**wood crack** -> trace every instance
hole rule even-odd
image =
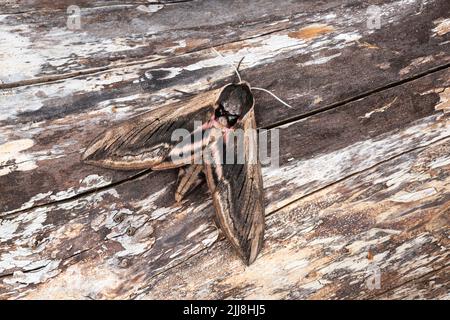
[[[104,191],[121,185],[128,182],[133,180],[138,179],[154,171],[150,169],[146,169],[125,179],[120,180],[103,186],[94,188],[80,193],[73,196],[62,199],[40,204],[21,210],[17,210],[9,212],[0,216],[0,221],[5,218],[20,214],[24,212],[28,212],[35,209],[43,207],[62,204],[82,198],[98,192]]]
[[[0,270],[0,295],[7,299],[49,297],[155,299],[168,297],[193,299],[270,297],[277,299],[368,299],[445,298],[449,266],[445,228],[450,200],[450,126],[447,115],[450,61],[446,51],[449,21],[441,15],[450,8],[446,0],[433,0],[417,12],[418,1],[387,0],[376,4],[383,10],[383,28],[372,30],[366,25],[368,4],[358,0],[333,1],[316,5],[286,2],[286,7],[264,0],[256,8],[243,7],[240,0],[226,4],[201,0],[111,1],[97,0],[86,3],[82,32],[65,31],[67,3],[36,3],[20,6],[17,1],[0,5],[7,38],[19,39],[22,59],[5,43],[6,55],[10,66],[0,84],[0,96],[4,97],[0,170],[2,194],[0,216],[2,259]],[[258,129],[270,129],[270,151],[265,149],[263,174],[266,215],[265,248],[250,269],[241,264],[211,218],[215,213],[205,185],[180,204],[173,201],[175,170],[154,174],[151,169],[125,171],[94,167],[80,161],[80,153],[98,131],[141,113],[173,103],[182,103],[190,96],[223,86],[232,79],[232,69],[209,49],[217,48],[234,63],[246,55],[244,77],[256,87],[266,88],[295,107],[286,109],[268,95],[256,93]],[[374,266],[381,276],[380,286],[373,290],[367,279]],[[44,47],[34,47],[43,41],[41,35],[50,35]],[[278,136],[277,153],[273,153],[274,133]],[[89,36],[84,42],[77,41],[83,31]],[[27,63],[13,67],[17,61]],[[36,37],[36,24],[41,32]],[[409,34],[411,25],[418,26]]]
[[[15,270],[15,271],[2,274],[0,274],[0,279],[5,278],[12,277],[17,272],[21,272],[24,274],[35,272],[45,268],[46,267],[52,262],[50,261],[46,264],[32,269],[24,270]],[[100,243],[99,245],[94,247],[82,250],[74,253],[68,256],[61,259],[61,262],[66,261],[82,254],[90,251],[101,245]]]
[[[374,165],[346,176],[334,182],[312,191],[287,203],[266,215],[266,219],[271,216],[296,202],[307,198],[335,185],[367,171],[372,170],[381,165],[412,152],[425,149],[443,142],[443,141],[450,140],[450,135],[426,145],[410,149],[379,162]],[[117,182],[113,184],[90,190],[67,199],[55,201],[50,203],[39,205],[23,210],[8,214],[7,216],[14,215],[29,211],[41,207],[55,205],[81,198],[98,191],[105,190],[144,176],[153,171],[149,170],[145,170],[127,179]],[[200,253],[210,248],[211,247],[206,247],[171,267],[158,273],[150,278],[153,278],[174,268],[186,262]],[[73,257],[93,249],[94,248],[88,248],[65,258],[62,260],[67,260]],[[12,276],[14,273],[0,274],[0,278],[5,277]],[[223,237],[218,239],[215,243],[218,243],[225,240]],[[142,227],[148,220],[138,227],[138,228]],[[37,271],[33,269],[34,270],[22,271],[25,272]],[[0,218],[7,217],[4,216]],[[401,285],[404,285],[406,282]]]
[[[409,149],[379,162],[373,165],[362,170],[357,171],[342,178],[310,192],[302,196],[297,198],[278,208],[265,216],[268,217],[296,202],[304,199],[320,192],[328,188],[343,182],[351,178],[361,174],[368,171],[372,170],[381,165],[398,158],[407,154],[415,151],[424,150],[430,147],[441,143],[447,140],[450,140],[450,135],[439,139],[431,143],[414,148]]]
[[[356,176],[368,171],[372,170],[381,165],[388,162],[412,152],[426,149],[434,145],[440,144],[445,141],[450,141],[450,136],[447,136],[431,143],[426,145],[414,148],[407,150],[389,158],[379,162],[376,164],[363,170],[353,173],[323,187],[319,188],[293,200],[271,212],[265,215],[266,219],[287,207],[301,200],[303,200],[337,184],[341,183]],[[206,247],[200,250],[194,254],[188,257],[179,263],[169,268],[154,275],[149,279],[152,279],[164,273],[169,272],[174,268],[178,266],[187,262],[194,257],[216,245],[221,242],[227,240],[223,237],[215,241],[210,247]],[[417,279],[412,279],[405,282],[400,285],[401,286]],[[438,271],[443,268],[439,269],[431,272]],[[265,256],[263,253],[261,257]],[[431,264],[434,261],[430,261]],[[422,277],[416,278],[420,279]]]
[[[388,84],[377,88],[372,90],[367,91],[360,94],[341,101],[336,102],[332,104],[314,110],[306,113],[297,115],[275,123],[267,126],[266,125],[265,129],[270,129],[284,125],[288,125],[293,122],[307,118],[313,115],[319,114],[336,108],[344,105],[370,96],[396,87],[417,80],[426,76],[437,72],[442,71],[450,67],[450,63],[448,63],[443,65],[435,67],[423,72],[417,74],[413,76],[394,82]]]
[[[222,46],[237,43],[256,38],[265,36],[292,28],[293,26],[279,29],[253,36],[233,41],[220,43],[214,46],[200,47],[196,49],[187,51],[182,54],[168,57],[164,57],[153,59],[146,59],[124,63],[119,63],[112,66],[108,66],[92,68],[56,75],[45,76],[8,83],[0,83],[0,90],[5,89],[9,89],[32,85],[47,84],[80,76],[87,75],[94,75],[100,72],[117,70],[122,68],[153,62],[160,61],[169,58],[180,58],[191,54],[209,50]]]
[[[372,95],[415,80],[419,79],[428,75],[434,73],[447,69],[450,65],[450,63],[428,70],[428,71],[392,84],[385,86],[340,102],[325,107],[299,116],[293,117],[285,121],[282,121],[275,124],[262,127],[259,129],[271,129],[289,124],[293,122],[313,116],[331,110]],[[141,177],[152,171],[150,168],[137,174],[101,187],[92,189],[67,198],[45,203],[43,203],[24,209],[20,209],[8,212],[6,214],[0,215],[0,219],[31,210],[42,207],[64,203],[81,198],[99,191],[103,191],[125,183]],[[422,147],[418,147],[401,153],[400,155],[410,152]],[[350,176],[347,176],[335,182],[335,184]],[[379,163],[383,163],[392,159],[390,158]],[[439,139],[438,141],[448,138],[447,137]],[[361,172],[357,172],[352,175],[354,175]],[[12,164],[11,166],[18,165],[16,164]],[[327,185],[321,189],[328,187]],[[373,166],[379,165],[378,163]]]
[[[428,70],[411,77],[395,82],[389,84],[360,94],[341,101],[336,102],[306,113],[296,116],[280,121],[267,125],[261,127],[257,127],[257,129],[264,129],[268,130],[279,127],[283,126],[288,125],[297,121],[305,119],[314,115],[320,114],[345,105],[370,96],[396,87],[422,78],[429,75],[437,72],[442,71],[450,67],[450,63],[449,63]],[[29,162],[36,161],[36,158],[31,160],[27,160],[10,164],[6,164],[0,165],[0,169],[9,167],[13,167],[17,165]],[[78,152],[76,151],[66,153],[66,155],[72,155]],[[194,96],[197,94],[181,92],[190,96]],[[2,84],[0,84],[0,91],[2,88]],[[444,92],[444,89],[440,90]]]

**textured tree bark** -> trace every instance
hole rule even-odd
[[[367,5],[364,1],[292,2],[255,1],[252,7],[240,1],[191,1],[168,4],[155,11],[138,1],[77,3],[83,10],[80,30],[67,30],[66,2],[10,2],[0,5],[0,64],[0,288],[0,298],[135,298],[154,299],[158,298],[381,299],[430,298],[448,299],[450,124],[449,119],[450,67],[449,1],[404,1],[382,1],[381,29],[367,28]],[[242,77],[254,86],[267,88],[295,107],[290,110],[263,93],[255,91],[257,126],[280,133],[280,168],[263,167],[267,229],[263,253],[249,268],[242,264],[213,222],[214,210],[206,187],[199,188],[177,206],[174,200],[176,171],[114,171],[81,164],[79,155],[94,136],[113,123],[188,97],[180,91],[194,94],[218,87],[232,80],[233,69],[208,48],[214,47],[235,64],[245,55],[241,68]]]

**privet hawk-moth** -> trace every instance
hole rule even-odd
[[[225,162],[223,153],[217,157],[218,149],[225,150],[235,138],[234,133],[239,130],[256,132],[256,127],[254,110],[255,100],[249,83],[241,81],[239,76],[239,82],[228,84],[221,88],[197,95],[186,101],[174,103],[137,116],[110,128],[96,138],[86,149],[81,159],[87,163],[114,169],[132,170],[149,168],[156,170],[180,168],[178,184],[174,199],[178,202],[191,190],[205,179],[212,196],[216,214],[216,222],[247,266],[254,262],[262,247],[265,227],[263,196],[263,186],[260,163],[255,151],[257,142],[255,134],[245,135],[243,142],[243,148],[239,149],[239,142],[232,144],[232,151],[235,155],[233,163]],[[184,145],[172,139],[172,132],[178,128],[186,129],[190,134],[188,141],[196,135],[198,130],[204,131],[201,142],[195,141]],[[194,162],[199,150],[201,161],[208,155],[209,161]],[[194,121],[202,121],[203,125],[194,127]],[[239,156],[244,159],[243,163],[236,161]],[[182,159],[176,156],[180,153],[184,155]]]

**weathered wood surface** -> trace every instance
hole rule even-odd
[[[14,77],[1,80],[12,85],[17,81],[27,80],[31,77],[42,77],[56,75],[63,77],[73,75],[73,71],[86,69],[91,73],[104,67],[136,62],[136,58],[142,58],[148,61],[156,60],[175,54],[181,54],[224,43],[230,43],[279,30],[284,30],[299,23],[299,19],[309,12],[310,15],[337,6],[339,2],[333,1],[313,7],[310,3],[288,3],[280,7],[275,1],[257,1],[252,7],[241,1],[191,1],[150,7],[158,11],[150,13],[140,6],[130,4],[102,6],[96,3],[84,7],[87,3],[80,3],[82,30],[66,30],[67,14],[64,9],[56,12],[43,10],[28,13],[4,15],[3,23],[9,27],[7,37],[23,41],[24,55],[32,50],[34,55],[25,57],[27,62],[22,78],[19,70],[13,70]],[[43,32],[40,36],[26,31],[37,27]],[[51,39],[51,46],[41,45],[42,39]],[[62,3],[58,7],[67,9],[68,3]],[[21,59],[14,54],[11,59]]]
[[[172,90],[175,88],[190,92],[196,92],[221,85],[230,78],[231,68],[209,50],[193,53],[106,71],[54,82],[3,90],[0,100],[1,143],[19,140],[23,150],[18,150],[12,142],[13,155],[2,160],[0,187],[10,190],[15,183],[29,186],[19,195],[7,194],[0,202],[3,211],[9,212],[73,196],[92,187],[79,182],[89,177],[93,171],[79,163],[79,148],[98,131],[114,122],[152,108],[161,103],[186,98]],[[400,26],[387,26],[375,32],[366,28],[366,8],[346,10],[346,15],[329,12],[324,16],[317,15],[297,28],[306,39],[291,38],[289,29],[282,34],[272,34],[222,47],[223,53],[237,61],[245,54],[243,76],[254,85],[268,88],[289,101],[295,108],[287,109],[263,93],[257,93],[258,104],[257,121],[260,127],[268,127],[295,119],[303,115],[326,108],[403,79],[407,75],[413,76],[448,63],[448,33],[436,32],[436,25],[443,25],[442,14],[449,6],[448,1],[435,1],[422,9],[429,15],[426,20],[420,20],[420,15],[412,15],[417,6],[413,5],[397,10],[401,3],[387,11],[405,15]],[[97,170],[96,174],[104,178],[92,186],[97,187],[122,180],[128,173]],[[404,41],[395,34],[403,35],[411,29],[411,15],[420,25],[420,33]],[[326,24],[333,16],[342,20],[333,20],[328,28],[316,24],[311,27],[311,22]],[[330,32],[330,28],[338,29],[339,22],[348,29]],[[282,78],[267,76],[282,73]],[[368,42],[380,48],[367,47]],[[364,37],[358,38],[364,33],[369,33]],[[356,19],[355,25],[348,27]]]
[[[33,7],[2,4],[1,32],[11,39],[23,38],[15,46],[0,40],[0,62],[9,66],[1,74],[0,123],[0,298],[10,298],[448,298],[448,181],[450,137],[449,107],[449,1],[383,1],[382,29],[367,29],[367,5],[363,1],[330,2],[320,4],[289,2],[273,11],[269,1],[257,1],[255,13],[236,0],[227,12],[218,1],[193,1],[168,5],[151,15],[140,15],[137,1],[121,5],[92,2],[82,30],[89,36],[82,42],[75,32],[64,29],[66,15],[64,4],[52,12],[44,1]],[[262,93],[256,93],[258,126],[280,130],[280,169],[263,168],[267,225],[266,245],[260,258],[251,267],[243,267],[212,222],[213,210],[205,186],[191,195],[178,207],[173,202],[176,172],[124,172],[102,169],[79,163],[80,152],[98,131],[120,120],[186,97],[173,89],[195,93],[219,86],[231,79],[231,68],[209,51],[212,45],[234,62],[245,55],[241,75],[254,86],[267,87],[295,107],[289,110]],[[369,290],[366,283],[373,266],[381,273],[381,289]],[[193,19],[184,19],[175,27],[170,23],[191,7]],[[16,66],[27,54],[30,58],[30,68]],[[146,29],[158,30],[155,34],[143,34],[141,22]],[[136,45],[137,34],[145,38],[145,45]],[[120,29],[123,24],[135,29],[129,32]],[[137,25],[130,24],[131,19],[141,19]],[[209,16],[198,9],[208,7]],[[45,31],[47,41],[36,31]],[[236,8],[246,8],[241,15]]]

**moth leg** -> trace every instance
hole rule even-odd
[[[193,164],[195,165],[190,165],[186,168],[180,168],[178,180],[179,181],[178,186],[175,193],[175,198],[176,202],[180,202],[188,193],[194,189],[204,181],[203,169],[203,165]]]

